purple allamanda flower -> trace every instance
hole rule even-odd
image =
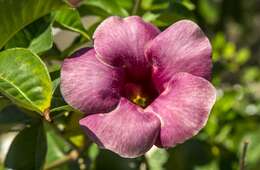
[[[85,113],[86,117],[80,120],[80,124],[89,137],[102,148],[108,149],[124,157],[136,157],[145,153],[154,145],[165,148],[172,147],[190,138],[199,132],[205,125],[216,98],[216,91],[209,81],[211,73],[211,44],[198,25],[191,21],[187,20],[178,21],[162,32],[151,24],[144,22],[140,17],[133,16],[122,19],[117,17],[111,17],[105,20],[99,25],[94,34],[94,48],[81,50],[75,56],[64,61],[61,72],[61,92],[67,103]]]

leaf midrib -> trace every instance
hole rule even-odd
[[[0,74],[0,79],[4,80],[5,81],[20,92],[20,93],[33,107],[38,110],[37,104],[36,106],[35,103],[21,90],[20,89],[20,88],[9,80],[5,78],[1,75]]]

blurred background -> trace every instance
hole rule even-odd
[[[53,127],[47,124],[43,126],[47,132],[47,155],[45,169],[70,170],[146,170],[239,170],[239,162],[245,142],[249,143],[245,160],[246,164],[246,170],[260,170],[260,0],[138,0],[74,0],[73,4],[79,14],[85,30],[91,36],[98,25],[109,16],[116,15],[124,17],[131,15],[139,15],[145,20],[154,24],[163,30],[178,20],[186,18],[197,22],[209,38],[213,47],[213,70],[212,81],[217,89],[218,98],[205,128],[196,136],[182,144],[167,150],[154,148],[143,157],[132,159],[124,159],[109,151],[99,150],[96,145],[91,143],[82,132],[78,125],[78,120],[82,115],[72,110],[66,106],[60,95],[59,88],[55,89],[51,115],[54,119]],[[0,169],[5,169],[4,166],[12,153],[9,149],[12,142],[17,134],[32,121],[22,110],[15,107],[5,98],[0,96]],[[54,82],[59,75],[60,62],[70,54],[82,46],[91,46],[91,42],[86,40],[83,35],[65,29],[56,23],[51,30],[54,37],[54,46],[50,50],[40,55],[47,64]],[[38,147],[39,143],[30,140],[30,135],[37,132],[29,131],[25,139],[19,140],[28,140],[28,147],[20,148],[19,154],[15,153],[16,161],[26,161],[26,152],[35,152],[31,147]],[[35,24],[45,25],[47,15],[26,27],[26,29],[35,28]],[[80,150],[80,156],[72,152],[75,148]],[[7,45],[12,46],[12,38]]]

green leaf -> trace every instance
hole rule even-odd
[[[146,156],[149,167],[150,170],[164,170],[165,168],[163,167],[164,165],[167,161],[169,157],[169,156],[166,150],[157,148],[154,148],[150,151],[151,153],[148,152],[148,154]]]
[[[55,20],[62,26],[69,30],[80,33],[83,36],[87,39],[91,39],[90,38],[87,33],[87,32],[84,27],[82,23],[81,24],[81,19],[79,14],[77,10],[72,8],[64,8],[56,12]]]
[[[11,102],[3,96],[0,95],[0,111],[1,111],[6,107],[11,104]]]
[[[179,1],[175,1],[177,2],[165,3],[165,5],[159,4],[154,4],[151,8],[156,11],[158,10],[162,11],[159,14],[159,16],[156,16],[156,20],[153,21],[154,24],[159,27],[167,27],[174,23],[175,22],[181,19],[190,19],[194,18],[194,16],[191,10],[186,6],[180,2]]]
[[[108,0],[110,1],[106,0],[84,0],[84,4],[90,5],[94,7],[98,7],[106,11],[107,12],[112,15],[116,15],[120,16],[125,17],[129,15],[128,13],[123,7],[119,6],[119,4],[117,0]]]
[[[218,164],[217,161],[213,161],[205,165],[200,165],[195,167],[195,170],[219,170]]]
[[[32,120],[31,119],[29,116],[28,116],[22,111],[13,105],[11,105],[4,108],[4,109],[0,111],[0,133],[3,130],[9,129],[13,126],[17,124],[24,124]]]
[[[236,50],[236,45],[232,42],[228,42],[223,50],[223,57],[228,60],[233,58],[235,54]]]
[[[198,9],[199,9],[198,11],[201,15],[206,21],[207,23],[212,24],[216,24],[220,17],[220,9],[219,11],[220,6],[219,6],[217,1],[203,0],[199,0],[198,5]]]
[[[52,47],[53,41],[52,33],[51,29],[51,25],[49,26],[48,26],[46,30],[38,37],[31,42],[29,47],[28,48],[32,50],[35,53],[40,53],[46,51]]]
[[[86,4],[82,4],[82,5],[78,7],[78,10],[80,14],[80,16],[97,16],[104,19],[109,16],[111,15],[108,12],[101,8],[91,5]]]
[[[37,55],[26,49],[18,48],[6,50],[0,53],[0,92],[10,99],[15,103],[22,107],[42,113],[46,109],[50,107],[51,98],[52,90],[52,86],[49,74],[47,69],[45,65]]]
[[[51,27],[52,27],[53,19],[52,20],[53,17],[48,16],[39,19],[18,32],[18,33],[9,40],[5,46],[6,49],[10,48],[19,47],[29,48],[32,51],[36,53],[41,53],[48,50],[52,47],[53,43],[53,39]]]
[[[20,170],[39,170],[42,168],[45,158],[47,150],[46,134],[45,134],[42,122],[39,121],[30,127],[23,130],[17,135],[11,145],[6,157],[5,162],[5,166],[8,168]]]
[[[97,145],[93,143],[94,144],[91,144],[86,153],[86,154],[90,161],[91,162],[89,168],[90,170],[94,170],[96,165],[94,164],[96,164],[96,160],[98,156],[100,151],[99,150],[98,146]]]
[[[161,14],[156,14],[149,12],[145,12],[147,13],[143,13],[145,14],[141,17],[147,22],[152,22],[157,19],[160,15]]]
[[[64,159],[67,155],[71,149],[67,142],[60,136],[56,134],[56,133],[52,127],[47,123],[45,123],[44,126],[46,131],[47,137],[47,143],[48,145],[46,158],[45,167],[46,168],[58,160]],[[55,168],[55,170],[69,170],[68,166],[69,165],[65,163],[65,164]]]
[[[60,159],[64,157],[69,150],[70,149],[64,141],[63,139],[56,135],[54,131],[49,127],[47,125],[45,126],[47,133],[47,139],[48,147],[47,152],[46,163],[47,165],[53,163],[55,161]]]
[[[237,55],[235,59],[237,63],[242,64],[243,64],[250,58],[251,52],[248,48],[241,48],[237,53]]]
[[[53,95],[55,91],[60,84],[60,78],[58,78],[52,81],[52,87],[53,87],[52,89],[52,93]]]
[[[0,32],[0,48],[2,48],[8,40],[16,34],[16,33],[27,25],[31,23],[35,20],[49,13],[54,10],[56,10],[60,8],[66,4],[61,0],[0,0],[0,19],[1,23]]]

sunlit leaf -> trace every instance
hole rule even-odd
[[[165,170],[164,165],[167,161],[169,156],[166,150],[157,148],[153,148],[146,156],[149,167],[150,170]]]
[[[51,24],[42,34],[31,42],[29,47],[28,48],[32,50],[35,53],[39,53],[47,50],[51,48],[52,46],[53,40],[51,28]]]
[[[35,20],[49,13],[54,10],[58,9],[65,5],[65,3],[61,0],[1,0],[0,3],[0,19],[1,23],[0,32],[0,48],[2,48],[8,40],[12,37],[19,31],[27,25],[31,23]]]
[[[227,59],[232,59],[230,58],[234,57],[236,50],[236,45],[234,43],[230,42],[228,42],[224,48],[223,55],[224,58]]]
[[[50,105],[52,91],[52,87],[50,77],[47,69],[45,65],[37,55],[26,49],[19,48],[15,48],[6,50],[0,53],[0,92],[10,99],[15,103],[30,110],[33,110],[41,113],[51,106]]]
[[[95,144],[91,144],[88,149],[86,153],[86,155],[90,161],[89,169],[91,170],[95,170],[96,164],[96,160],[100,152],[98,146]]]
[[[237,52],[236,61],[236,62],[240,64],[244,64],[249,58],[251,54],[249,49],[247,48],[242,48]]]
[[[77,32],[81,34],[87,39],[89,40],[90,38],[87,33],[83,25],[82,25],[80,16],[77,10],[72,8],[63,8],[55,13],[55,18],[56,22],[58,22],[61,26],[66,28],[66,29]]]

